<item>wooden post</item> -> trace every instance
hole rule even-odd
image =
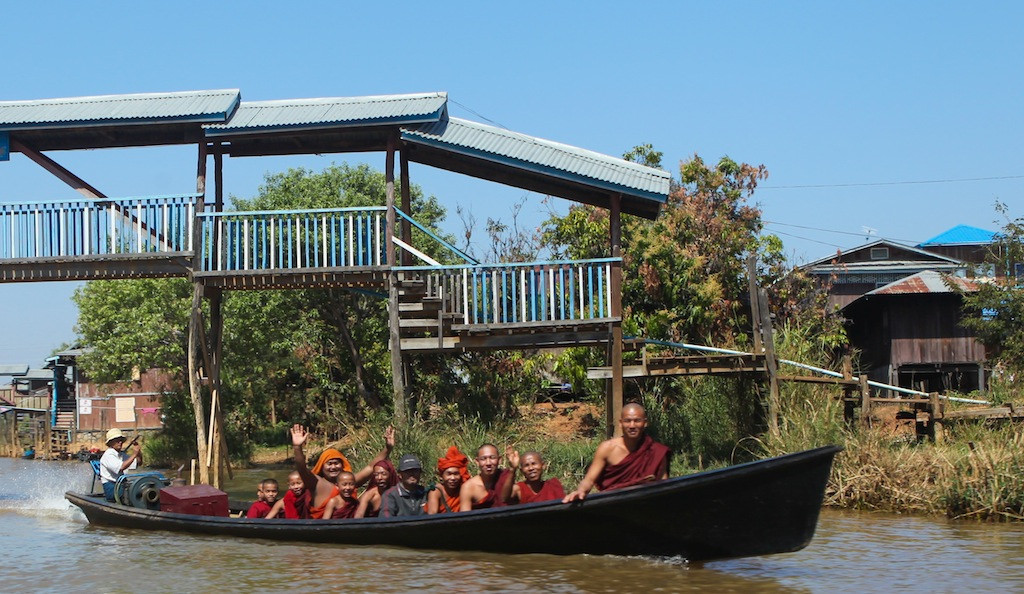
[[[205,462],[207,457],[205,412],[202,401],[202,389],[199,376],[200,336],[202,320],[201,311],[203,288],[201,281],[194,280],[192,307],[189,320],[187,361],[189,389],[195,420],[198,460]],[[193,272],[201,267],[201,230],[198,215],[204,210],[205,198],[207,149],[205,140],[200,140],[199,145],[197,171],[197,192],[199,196],[195,209],[195,218],[193,226],[193,257],[192,262]],[[208,467],[204,464],[200,464],[199,473],[199,481],[204,484],[209,484],[209,476]]]
[[[226,453],[222,447],[225,442],[222,437],[224,431],[222,409],[220,399],[220,373],[222,349],[222,328],[223,324],[222,309],[222,292],[218,289],[207,289],[210,308],[210,322],[211,326],[209,336],[210,344],[207,350],[208,358],[208,364],[207,371],[211,394],[209,439],[206,465],[212,469],[212,485],[217,488],[221,488],[222,484],[221,470],[222,458]]]
[[[398,273],[393,269],[397,264],[394,240],[396,224],[394,180],[395,156],[398,142],[397,131],[388,137],[386,157],[386,197],[387,201],[386,220],[386,249],[388,269],[389,306],[389,345],[393,387],[393,404],[395,425],[403,426],[407,423],[406,405],[406,386],[403,367],[403,356],[401,350],[399,319],[399,302]]]
[[[401,209],[407,216],[412,216],[411,203],[411,194],[408,153],[407,149],[403,146],[400,150],[400,171]],[[401,230],[402,241],[412,246],[411,229],[411,224],[408,220],[404,219],[400,222]],[[403,249],[401,260],[403,266],[407,266],[412,264],[412,255]]]
[[[850,384],[844,384],[842,391],[844,416],[844,420],[848,425],[854,421],[854,414],[853,389]],[[847,382],[852,381],[853,377],[852,358],[849,354],[845,354],[842,361],[843,377]]]
[[[866,373],[862,372],[859,377],[860,390],[861,396],[861,417],[864,427],[870,428],[871,424],[871,394]]]
[[[612,322],[610,330],[611,345],[609,350],[612,375],[607,386],[606,405],[606,437],[621,435],[621,428],[618,422],[623,405],[623,352],[621,319],[622,315],[621,295],[622,291],[622,267],[620,262],[612,263],[610,278],[610,312],[612,317],[618,318],[618,321]],[[621,258],[621,194],[615,194],[610,197],[609,222],[611,253],[611,258]]]
[[[767,293],[763,288],[758,288],[758,310],[760,318],[766,369],[768,375],[769,385],[768,412],[768,424],[769,434],[776,439],[780,436],[779,422],[780,404],[780,397],[778,379],[778,364],[774,347],[774,338]]]
[[[930,435],[934,443],[938,444],[943,442],[944,438],[943,413],[944,413],[938,392],[929,393],[930,424],[929,422],[930,431]]]
[[[762,342],[762,335],[761,319],[759,311],[759,297],[756,273],[756,254],[752,253],[747,256],[746,264],[748,279],[748,290],[750,302],[751,314],[751,320],[753,331],[753,352],[756,356],[762,354],[763,349]]]

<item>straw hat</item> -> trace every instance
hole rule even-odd
[[[106,434],[106,439],[105,443],[108,444],[112,441],[118,439],[126,439],[123,433],[119,428],[113,428],[108,430]]]

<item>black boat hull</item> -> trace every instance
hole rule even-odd
[[[93,525],[293,541],[363,545],[385,545],[427,549],[466,550],[502,553],[594,554],[680,556],[692,562],[797,551],[806,546],[813,536],[833,458],[841,448],[832,446],[610,492],[593,494],[581,503],[546,502],[416,518],[373,518],[353,520],[276,520],[195,516],[138,509],[107,503],[101,498],[68,492],[66,498],[81,509]]]

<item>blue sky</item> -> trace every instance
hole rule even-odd
[[[0,101],[120,93],[239,88],[244,100],[447,91],[452,115],[497,123],[510,129],[614,155],[648,141],[665,154],[665,168],[677,172],[679,161],[696,153],[711,161],[723,156],[766,166],[771,174],[754,196],[796,264],[864,243],[864,227],[875,229],[878,236],[916,243],[961,223],[995,230],[994,201],[1006,202],[1015,216],[1024,215],[1024,77],[1024,8],[1017,3],[909,2],[695,2],[485,3],[199,2],[102,2],[11,3],[4,6],[5,52]],[[194,190],[195,148],[176,148],[51,153],[52,157],[110,196],[177,193]],[[76,311],[69,299],[74,283],[0,285],[5,340],[0,345],[0,361],[39,364],[58,343],[72,340]],[[508,218],[513,204],[526,195],[524,224],[539,225],[547,210],[539,195],[414,165],[411,178],[449,207],[449,231],[460,231],[455,205],[472,210],[477,219]],[[383,168],[383,155],[331,156],[226,160],[225,192],[251,197],[265,173],[297,166],[318,168],[348,159]],[[0,165],[0,202],[72,198],[75,192],[17,153]]]

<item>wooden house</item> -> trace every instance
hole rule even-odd
[[[977,290],[975,281],[929,270],[912,275],[869,292],[847,304],[842,311],[847,320],[848,335],[853,346],[861,352],[860,368],[868,373],[870,379],[909,388],[932,392],[984,390],[985,384],[984,361],[986,357],[985,348],[970,331],[960,325],[962,298],[954,288],[965,291]]]

